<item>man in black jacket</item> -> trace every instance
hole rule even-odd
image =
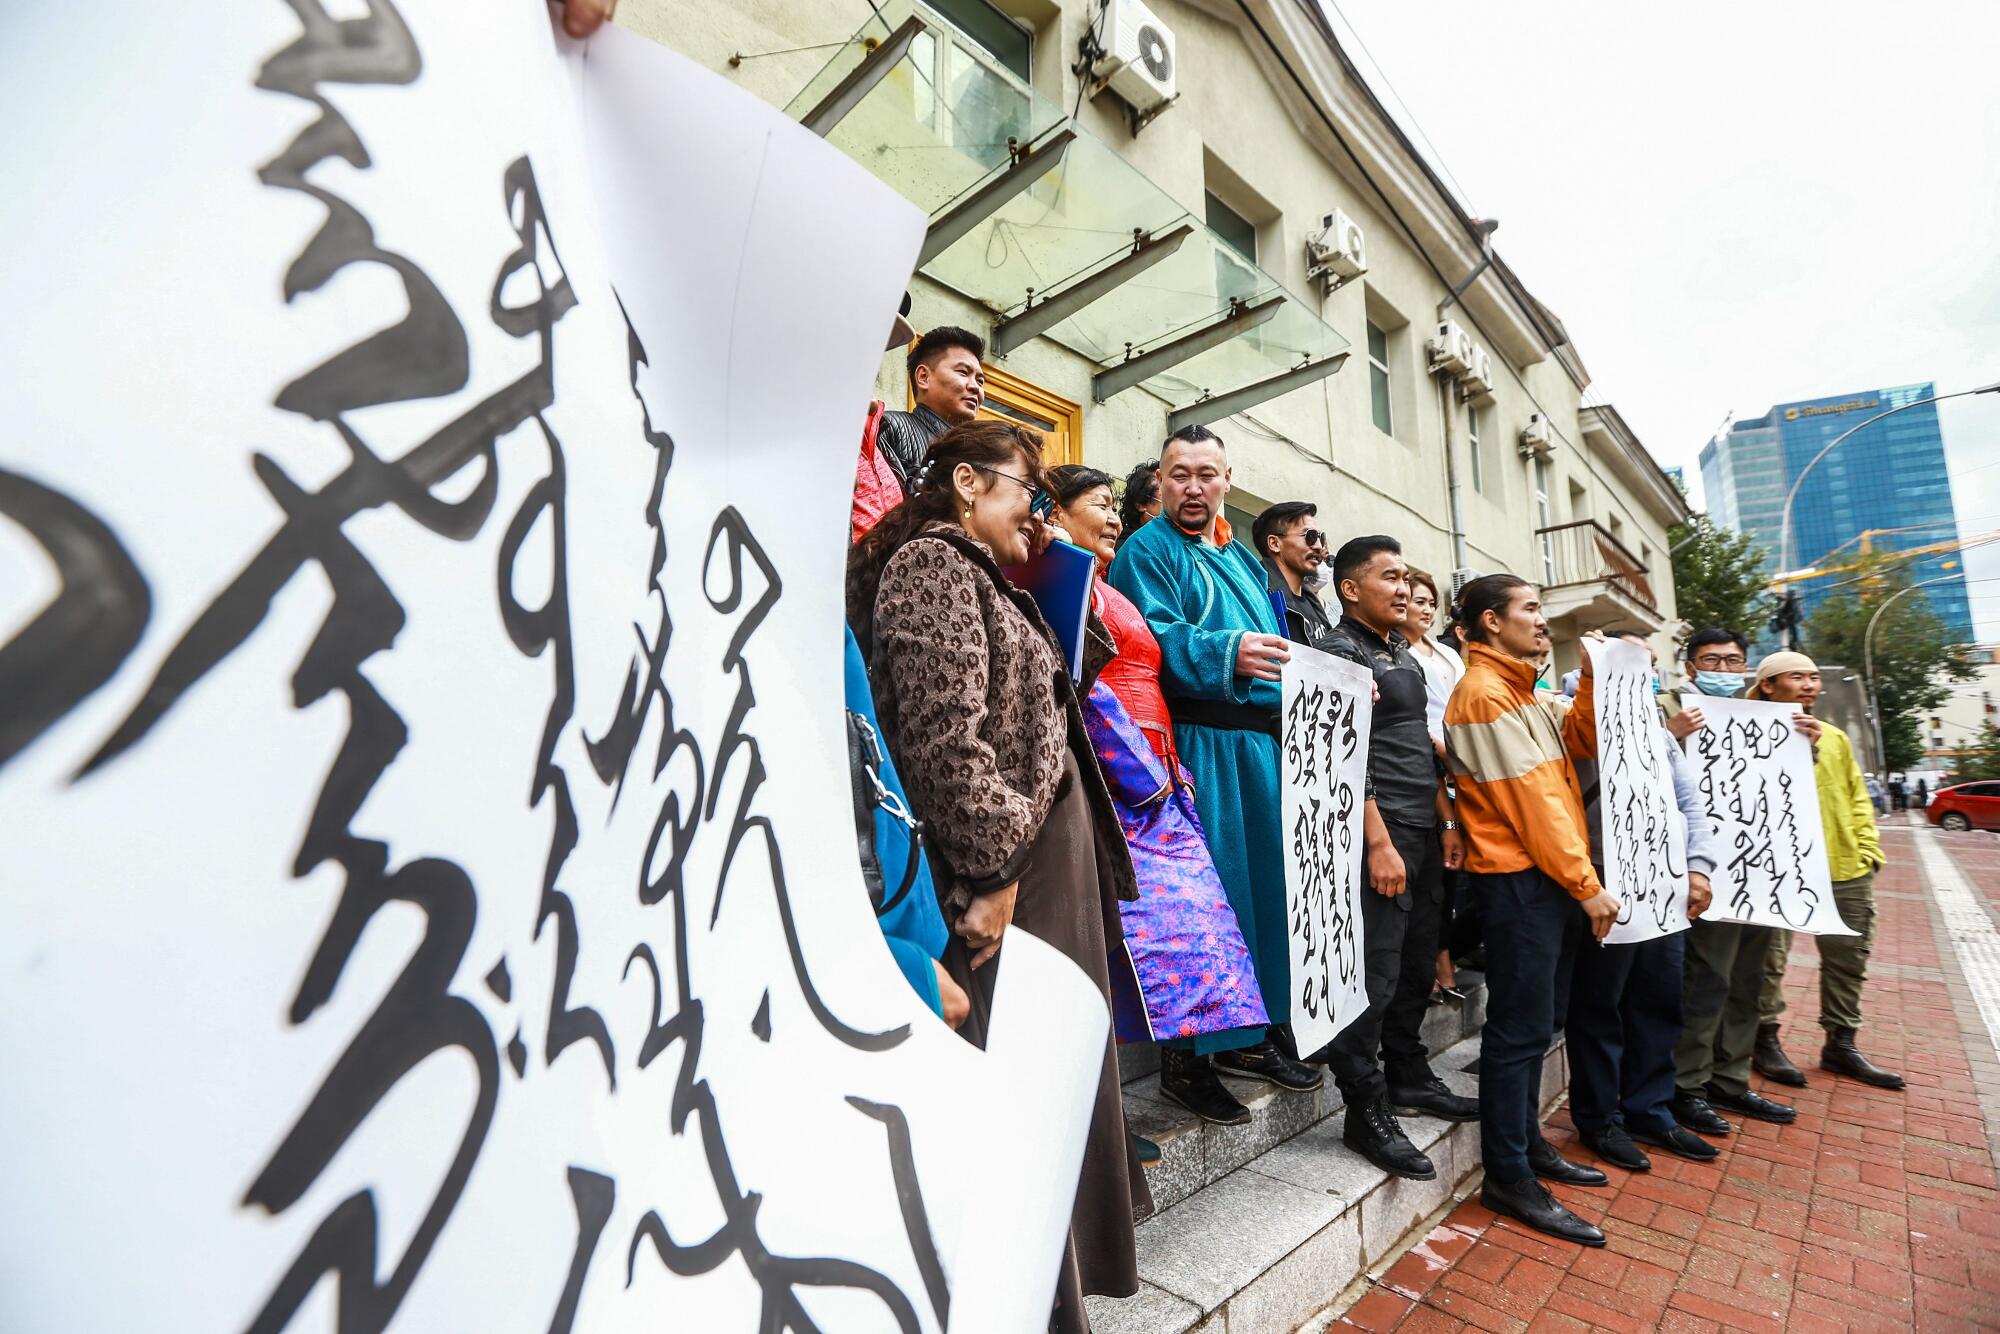
[[[877,448],[899,480],[906,498],[916,491],[928,445],[950,428],[973,420],[984,400],[983,340],[965,329],[942,325],[927,332],[914,344],[907,357],[908,379],[916,406],[909,412],[891,411],[884,413],[877,433]]]
[[[1434,977],[1443,898],[1442,872],[1462,865],[1463,846],[1428,727],[1426,678],[1400,630],[1408,603],[1408,572],[1397,541],[1380,535],[1350,539],[1333,556],[1333,585],[1343,613],[1327,640],[1327,651],[1370,668],[1378,694],[1370,727],[1364,829],[1362,915],[1368,1009],[1330,1043],[1325,1058],[1348,1107],[1343,1141],[1387,1172],[1417,1180],[1434,1177],[1435,1167],[1403,1134],[1394,1117],[1424,1114],[1458,1122],[1478,1119],[1478,1102],[1454,1093],[1432,1072],[1419,1032]]]
[[[1265,569],[1270,593],[1284,596],[1286,636],[1294,642],[1325,651],[1334,626],[1318,596],[1324,560],[1324,535],[1312,525],[1317,509],[1311,502],[1292,501],[1269,504],[1253,523],[1253,545]]]

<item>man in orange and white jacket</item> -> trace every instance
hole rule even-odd
[[[1468,584],[1461,594],[1459,617],[1468,638],[1467,670],[1447,705],[1444,721],[1448,764],[1456,786],[1471,892],[1480,899],[1488,962],[1488,1011],[1479,1070],[1484,1205],[1541,1231],[1589,1246],[1603,1246],[1603,1232],[1558,1203],[1537,1178],[1584,1186],[1606,1185],[1603,1172],[1560,1157],[1540,1134],[1541,1068],[1568,991],[1568,979],[1585,925],[1600,939],[1616,922],[1620,904],[1602,887],[1591,863],[1587,820],[1573,760],[1596,758],[1595,687],[1587,653],[1575,702],[1536,693],[1536,662],[1549,647],[1537,589],[1512,575],[1489,575]]]

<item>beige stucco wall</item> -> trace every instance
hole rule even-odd
[[[1259,224],[1259,263],[1347,340],[1352,356],[1340,373],[1214,426],[1230,444],[1239,504],[1252,507],[1298,497],[1318,502],[1323,524],[1335,538],[1380,531],[1400,537],[1412,562],[1444,577],[1452,567],[1444,456],[1444,411],[1457,412],[1467,564],[1480,572],[1510,570],[1536,580],[1541,569],[1530,464],[1515,449],[1520,429],[1535,411],[1547,413],[1562,438],[1551,462],[1550,522],[1615,518],[1624,545],[1647,559],[1665,616],[1673,619],[1664,522],[1587,446],[1578,419],[1581,391],[1555,355],[1508,370],[1498,347],[1474,335],[1493,357],[1496,384],[1481,410],[1484,490],[1475,490],[1464,457],[1464,407],[1444,404],[1425,366],[1424,344],[1447,290],[1346,160],[1330,159],[1300,128],[1234,21],[1182,0],[1150,0],[1175,35],[1181,100],[1133,138],[1121,103],[1108,94],[1083,105],[1079,125],[1123,156],[1199,220],[1207,187]],[[869,17],[865,6],[776,0],[724,5],[670,0],[622,0],[618,21],[682,51],[768,101],[787,105],[835,53],[827,49],[763,57],[757,53],[844,41]],[[1090,404],[1091,361],[1042,337],[1005,358],[1004,368],[1083,405],[1086,461],[1117,474],[1158,452],[1170,406],[1139,388]],[[1091,7],[1082,0],[1002,0],[1003,7],[1036,23],[1033,85],[1066,110],[1075,101],[1076,81],[1067,68]],[[1305,239],[1335,207],[1354,217],[1367,232],[1369,273],[1325,297],[1306,277]],[[985,332],[993,312],[920,276],[912,284],[916,328],[955,322]],[[1371,314],[1390,332],[1394,436],[1380,432],[1372,422],[1364,320]],[[877,382],[877,394],[898,405],[906,392],[900,356],[887,355]],[[1558,664],[1574,665],[1574,646],[1563,646]],[[1591,627],[1563,624],[1559,640]],[[731,53],[759,56],[729,68]]]

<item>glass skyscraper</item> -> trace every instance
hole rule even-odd
[[[1790,561],[1778,551],[1786,493],[1825,444],[1870,416],[1934,396],[1934,385],[1924,383],[1777,405],[1761,417],[1736,421],[1701,450],[1700,463],[1708,511],[1718,524],[1752,536],[1769,550],[1766,570],[1847,563],[1861,552],[1863,532],[1873,551],[1910,549],[1959,537],[1936,404],[1912,407],[1864,428],[1824,458],[1803,485],[1794,504]],[[1974,637],[1960,553],[1927,554],[1911,563],[1913,580],[1944,579],[1922,591],[1954,637],[1968,642]],[[1795,585],[1804,595],[1804,616],[1854,574],[1836,572]]]

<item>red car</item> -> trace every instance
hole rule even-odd
[[[1947,830],[1962,831],[1970,829],[2000,830],[2000,781],[1982,781],[1962,784],[1941,789],[1931,799],[1925,810],[1930,822]]]

